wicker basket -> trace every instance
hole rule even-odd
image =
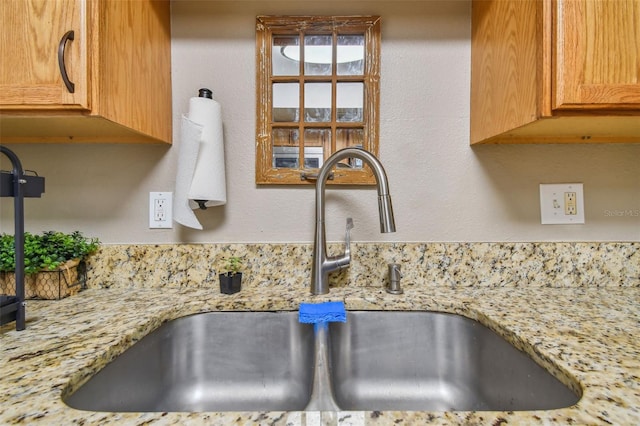
[[[15,296],[16,292],[16,276],[15,272],[0,272],[0,294]],[[31,299],[37,297],[35,282],[36,278],[36,274],[25,274],[25,299]]]
[[[58,300],[78,293],[83,286],[85,276],[83,272],[79,272],[79,270],[84,271],[84,265],[77,260],[71,260],[59,266],[57,269],[49,271],[47,270],[32,274],[25,275],[25,299],[35,299]],[[15,272],[0,272],[0,294],[15,295]]]
[[[41,299],[54,300],[63,298],[78,293],[81,286],[78,280],[78,270],[79,260],[75,259],[67,262],[61,265],[56,269],[51,271],[40,271],[36,274],[35,283],[36,296]]]

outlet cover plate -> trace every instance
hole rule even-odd
[[[154,229],[168,229],[172,228],[172,192],[149,192],[149,228]]]
[[[540,184],[540,198],[541,224],[585,224],[583,183],[567,183],[565,184]],[[572,198],[575,193],[575,200]],[[572,204],[567,205],[568,202]]]

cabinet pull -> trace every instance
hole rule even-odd
[[[69,80],[66,70],[64,59],[66,44],[67,40],[74,40],[74,31],[72,30],[64,34],[62,38],[59,43],[58,50],[58,60],[61,76],[63,80],[66,87],[70,93],[74,93],[75,89],[75,86],[73,82]]]

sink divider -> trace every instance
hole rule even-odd
[[[314,337],[315,347],[313,387],[310,401],[304,411],[340,411],[339,407],[335,401],[333,393],[333,388],[331,370],[329,330],[327,321],[314,324]]]

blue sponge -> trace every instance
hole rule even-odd
[[[299,323],[311,323],[313,324],[331,322],[346,322],[346,313],[343,301],[339,301],[337,302],[324,302],[316,304],[308,303],[301,303],[299,310]]]

